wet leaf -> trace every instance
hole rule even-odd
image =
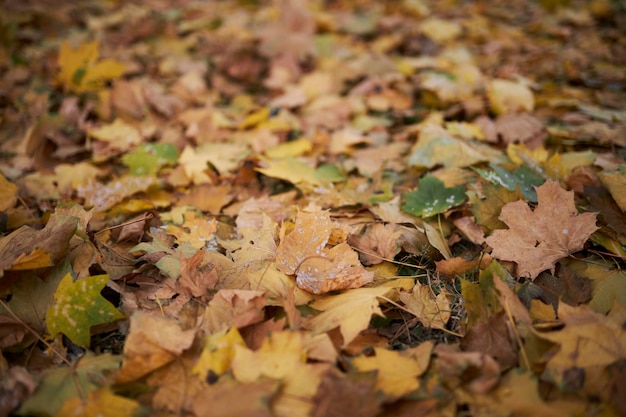
[[[411,192],[404,195],[406,202],[402,207],[402,210],[411,214],[422,217],[430,217],[436,214],[444,213],[451,208],[456,206],[462,204],[465,199],[464,186],[446,187],[442,181],[433,176],[426,176],[420,182],[417,191]]]

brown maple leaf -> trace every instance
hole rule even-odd
[[[563,190],[557,182],[548,180],[542,186],[537,187],[538,205],[534,211],[522,200],[506,204],[502,209],[499,219],[506,223],[509,229],[503,230],[497,230],[485,240],[493,249],[492,254],[495,258],[516,262],[518,266],[518,276],[524,276],[534,280],[543,270],[550,269],[553,273],[555,263],[560,259],[583,248],[584,244],[592,233],[598,229],[595,223],[597,214],[591,213],[585,213],[579,214],[574,203],[574,193]]]

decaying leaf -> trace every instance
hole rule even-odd
[[[434,295],[431,288],[427,285],[416,283],[411,293],[400,292],[400,299],[405,305],[408,310],[415,315],[426,328],[431,328],[446,329],[446,325],[451,316],[451,311],[450,306],[452,297],[444,291]]]
[[[349,290],[341,294],[331,298],[323,298],[311,304],[313,307],[324,312],[313,318],[309,324],[311,330],[315,332],[325,332],[337,327],[339,328],[343,337],[343,347],[347,346],[362,330],[366,329],[373,314],[382,316],[382,311],[380,310],[378,297],[383,297],[392,289],[384,287],[377,287],[375,288],[365,288]]]
[[[92,42],[83,44],[74,49],[67,42],[63,42],[59,51],[58,62],[60,69],[58,76],[59,81],[69,90],[80,93],[101,88],[104,82],[118,77],[123,74],[125,69],[123,65],[115,60],[109,59],[98,60],[99,56],[99,44],[96,40]]]
[[[305,212],[298,212],[293,231],[282,239],[277,248],[276,264],[279,270],[290,275],[295,275],[299,287],[316,294],[326,293],[330,291],[352,288],[358,288],[373,280],[373,273],[365,270],[358,259],[358,254],[344,241],[330,248],[326,247],[333,229],[333,224],[327,211],[309,213]]]
[[[128,382],[133,381],[151,372],[172,361],[186,349],[190,347],[195,337],[195,330],[182,330],[176,321],[158,316],[152,316],[147,313],[138,312],[130,318],[130,331],[124,347],[125,358],[117,378],[117,382]]]
[[[541,271],[548,269],[553,270],[555,262],[571,253],[581,250],[589,237],[597,228],[596,223],[596,215],[592,213],[585,213],[579,214],[574,204],[574,197],[573,192],[568,192],[562,189],[557,182],[547,181],[544,185],[537,187],[538,205],[534,211],[523,201],[509,203],[505,205],[499,218],[510,228],[506,230],[496,230],[485,240],[493,249],[492,254],[495,258],[512,261],[518,263],[518,276],[524,276],[533,279],[537,277]]]
[[[60,282],[55,292],[55,303],[48,311],[46,315],[46,321],[50,334],[54,336],[58,333],[63,333],[75,343],[81,346],[89,346],[90,338],[90,328],[95,325],[111,322],[125,317],[113,305],[101,296],[100,292],[109,280],[109,275],[102,275],[87,277],[74,281],[71,274],[67,273]]]

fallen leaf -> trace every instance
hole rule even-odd
[[[512,261],[518,263],[518,276],[525,276],[531,279],[535,279],[541,271],[548,269],[553,271],[556,261],[583,248],[584,244],[592,233],[597,229],[596,222],[596,215],[592,213],[579,214],[574,204],[574,193],[563,190],[556,181],[548,181],[537,189],[539,205],[533,212],[525,202],[521,201],[506,204],[502,209],[502,213],[499,218],[510,227],[506,230],[496,230],[485,240],[493,249],[492,254],[495,258]]]
[[[236,327],[232,327],[229,331],[225,330],[211,334],[205,337],[203,349],[193,369],[193,373],[203,380],[215,376],[222,375],[230,369],[235,353],[235,345],[245,347],[245,343]]]
[[[157,316],[153,316],[147,313],[137,311],[130,319],[130,329],[124,347],[125,358],[116,380],[120,383],[130,382],[138,379],[176,359],[182,352],[190,347],[195,337],[195,330],[182,330],[175,320]]]
[[[192,404],[192,410],[196,416],[218,415],[222,417],[239,417],[243,416],[258,417],[273,417],[270,406],[274,397],[277,395],[280,384],[278,381],[266,380],[248,383],[239,383],[230,379],[220,379],[217,383],[206,387],[197,393]]]
[[[357,415],[363,417],[373,417],[379,414],[381,401],[375,394],[375,379],[367,375],[345,375],[335,371],[330,371],[324,374],[317,392],[313,400],[314,406],[312,417],[341,417],[347,415]]]
[[[402,230],[397,230],[394,224],[386,224],[376,223],[364,230],[362,234],[349,236],[348,243],[359,252],[359,258],[364,265],[372,265],[379,264],[385,260],[392,260],[400,251],[399,239],[402,233]]]
[[[13,207],[17,201],[18,190],[18,186],[13,183],[8,181],[4,175],[0,172],[0,212],[4,212]]]
[[[96,41],[79,45],[76,49],[72,49],[68,42],[64,41],[61,46],[58,58],[59,71],[58,78],[65,88],[71,91],[79,93],[100,89],[105,81],[114,79],[122,75],[125,70],[124,66],[120,63],[112,59],[104,59],[98,61],[99,53],[99,43]]]
[[[98,381],[102,384],[110,383],[110,375],[119,369],[120,357],[105,353],[96,356],[89,351],[71,367],[49,368],[42,373],[40,382],[34,394],[25,401],[16,412],[19,415],[29,415],[56,416],[62,408],[65,402],[72,399],[82,399],[81,397],[99,389]]]
[[[446,187],[443,182],[434,176],[428,175],[420,180],[417,191],[407,193],[403,196],[406,202],[402,207],[402,210],[411,214],[422,217],[431,217],[437,214],[444,213],[451,208],[462,204],[465,199],[465,193],[464,186]]]
[[[211,334],[229,328],[234,327],[241,328],[261,321],[265,318],[264,308],[267,303],[267,294],[260,291],[223,289],[217,292],[206,308],[202,316],[198,326],[207,334]]]
[[[452,297],[444,291],[436,295],[434,294],[432,289],[427,285],[416,283],[411,293],[400,292],[400,299],[408,310],[418,318],[422,325],[428,328],[446,329],[446,325],[451,316],[451,305]]]
[[[383,316],[379,306],[378,297],[382,297],[389,293],[392,289],[385,287],[378,287],[374,288],[364,288],[349,290],[341,294],[332,297],[322,298],[312,303],[312,307],[323,312],[312,319],[308,325],[313,332],[320,333],[329,331],[334,328],[339,327],[343,340],[343,347],[347,346],[361,331],[367,328],[373,314]]]
[[[622,211],[622,212],[626,212],[626,198],[624,197],[626,194],[626,178],[625,167],[623,164],[618,171],[605,171],[598,174],[599,179],[608,190],[611,195]]]
[[[67,273],[60,282],[54,294],[55,304],[47,310],[46,321],[50,334],[54,336],[59,333],[63,333],[75,344],[86,347],[90,345],[90,328],[95,325],[113,322],[125,316],[99,294],[109,280],[109,275],[100,275],[87,277],[74,281],[71,274]]]
[[[513,113],[525,111],[532,112],[535,106],[535,100],[532,91],[526,86],[520,83],[502,79],[494,79],[487,85],[487,95],[489,99],[491,109],[497,114]]]
[[[296,275],[296,281],[299,287],[315,294],[325,293],[331,291],[352,288],[358,288],[373,280],[373,274],[363,268],[358,258],[358,254],[346,243],[342,242],[329,249],[326,246],[334,226],[327,211],[309,213],[300,211],[297,215],[294,230],[283,238],[278,245],[276,253],[276,264],[279,270],[289,275]]]
[[[116,395],[108,388],[102,388],[93,391],[88,394],[86,398],[71,398],[66,400],[56,415],[59,417],[73,415],[73,416],[90,417],[133,417],[140,407],[140,403],[122,396]]]
[[[420,384],[417,377],[423,373],[426,369],[422,369],[414,359],[402,356],[400,352],[378,348],[374,348],[375,356],[370,357],[362,356],[354,358],[352,362],[357,369],[362,372],[377,371],[377,381],[376,388],[384,393],[388,398],[393,399],[400,397],[418,389]]]
[[[0,278],[5,270],[21,270],[41,268],[51,266],[63,257],[69,249],[70,240],[76,230],[78,222],[76,218],[52,215],[45,228],[41,230],[35,230],[28,226],[24,226],[0,239]]]

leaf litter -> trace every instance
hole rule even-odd
[[[608,0],[489,3],[406,0],[391,3],[278,0],[210,3],[158,0],[147,6],[139,2],[8,2],[0,22],[0,233],[0,415],[185,415],[336,416],[345,415],[625,415],[624,368],[626,353],[625,201],[626,65],[624,5]]]

